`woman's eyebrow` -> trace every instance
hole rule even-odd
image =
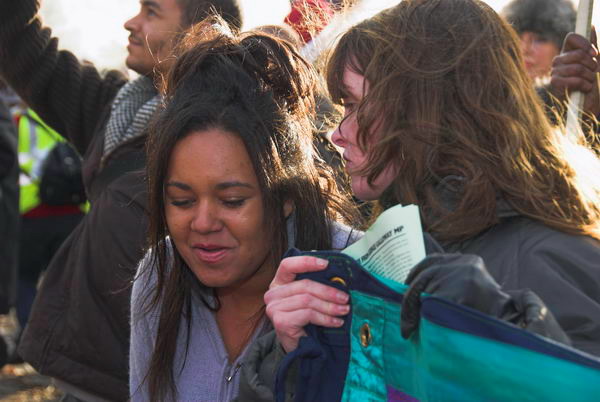
[[[227,189],[233,187],[243,187],[252,189],[255,187],[248,183],[237,181],[232,181],[228,182],[224,182],[217,184],[216,189],[221,190]]]
[[[180,182],[174,181],[170,181],[165,184],[165,188],[170,186],[178,188],[182,190],[189,191],[191,190],[191,187],[186,184]]]
[[[234,187],[242,187],[252,189],[254,189],[254,186],[252,184],[238,181],[231,181],[227,182],[221,182],[214,187],[218,190],[223,190]],[[191,186],[181,182],[175,181],[170,181],[165,184],[165,188],[170,187],[175,187],[185,191],[191,191]]]

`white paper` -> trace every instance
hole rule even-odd
[[[343,250],[342,252],[354,258],[369,272],[403,283],[411,269],[425,257],[425,249],[421,224],[418,207],[414,205],[403,206],[397,205],[383,212],[360,240]]]

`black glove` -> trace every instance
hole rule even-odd
[[[539,297],[532,290],[527,289],[516,291],[507,291],[513,301],[517,311],[522,313],[512,319],[508,318],[509,321],[525,329],[564,344],[572,345],[570,338],[562,329],[550,311]]]
[[[430,254],[412,269],[406,281],[410,287],[404,296],[401,317],[401,334],[406,340],[418,328],[420,317],[420,295],[424,292],[473,308],[486,314],[507,321],[544,336],[550,337],[560,342],[570,344],[569,340],[539,297],[529,290],[517,291],[508,293],[503,291],[486,269],[483,261],[480,256],[465,254]]]

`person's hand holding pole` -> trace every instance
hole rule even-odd
[[[575,33],[571,33],[566,36],[560,55],[556,56],[553,61],[550,85],[552,95],[562,102],[569,93],[578,91],[585,95],[585,99],[583,111],[587,114],[598,117],[600,117],[600,96],[597,75],[600,69],[600,65],[597,61],[598,52],[596,42],[596,34],[594,29],[592,29],[590,41],[582,36]]]
[[[579,123],[581,110],[583,110],[585,96],[580,91],[576,91],[570,94],[567,115],[567,131],[568,135],[577,136],[580,131]],[[591,20],[593,8],[593,0],[580,0],[578,7],[575,31],[578,34],[586,38],[590,38],[591,24]]]

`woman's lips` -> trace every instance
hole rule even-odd
[[[230,248],[220,247],[202,248],[204,247],[192,247],[193,251],[199,260],[205,263],[214,264],[219,262],[224,259],[231,250]]]
[[[354,165],[353,161],[345,154],[343,156],[344,161],[345,159],[345,164],[344,164],[346,171],[350,172],[353,169]]]

